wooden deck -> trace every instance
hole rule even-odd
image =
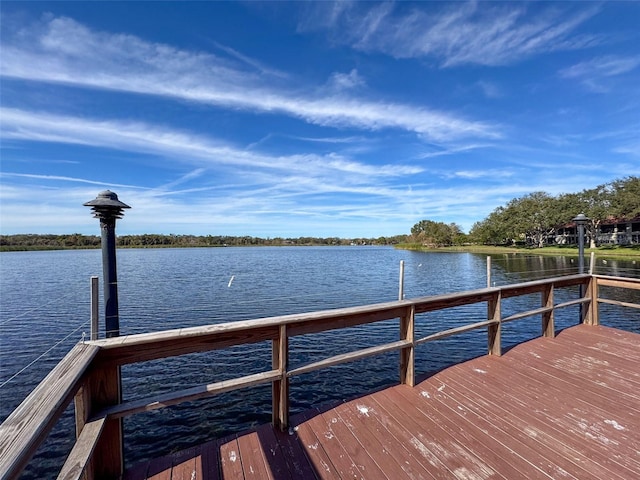
[[[126,472],[126,479],[174,480],[263,478],[268,479],[366,479],[439,478],[480,479],[497,478],[640,479],[640,335],[599,326],[580,325],[563,331],[555,338],[539,338],[517,346],[500,357],[484,356],[446,369],[411,387],[399,385],[331,407],[310,411],[292,418],[293,429],[284,434],[267,425],[234,437],[210,442],[175,455],[140,464]]]

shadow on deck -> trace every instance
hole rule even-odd
[[[366,479],[437,478],[484,479],[493,478],[529,478],[618,479],[640,478],[640,335],[600,326],[579,325],[563,331],[555,338],[540,338],[516,346],[502,356],[484,356],[450,367],[418,382],[414,388],[400,385],[330,407],[308,411],[291,419],[293,429],[283,434],[267,424],[241,434],[207,443],[176,454],[137,465],[125,473],[125,479],[209,480],[222,478],[307,479],[362,478]]]

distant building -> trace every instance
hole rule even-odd
[[[596,245],[635,245],[640,244],[640,216],[630,219],[609,219],[602,222],[597,230],[596,237]],[[559,228],[556,233],[547,237],[546,242],[549,245],[572,245],[577,244],[577,229],[575,223],[569,223]],[[591,239],[587,238],[587,243]],[[586,232],[587,237],[590,235]]]

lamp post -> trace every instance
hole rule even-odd
[[[577,235],[579,255],[578,264],[579,274],[584,274],[584,226],[590,220],[583,213],[579,213],[573,220],[577,226]],[[584,305],[580,304],[580,321],[582,324],[585,320],[585,312]],[[579,294],[582,299],[584,296],[584,285],[581,284],[579,287]]]
[[[579,254],[578,265],[580,274],[584,274],[584,225],[590,220],[583,213],[579,213],[573,220],[577,226],[577,235]]]
[[[119,336],[118,290],[117,285],[115,228],[116,220],[123,217],[123,209],[131,207],[119,201],[116,193],[106,190],[99,193],[95,199],[83,204],[85,206],[92,207],[94,217],[100,219],[103,273],[105,312],[105,329],[107,338]]]

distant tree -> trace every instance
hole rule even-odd
[[[587,235],[590,240],[590,248],[595,248],[597,245],[597,232],[602,222],[613,216],[615,210],[612,206],[613,197],[611,184],[603,184],[594,188],[584,190],[577,194],[578,202],[580,209],[580,213],[583,213],[590,219],[586,226]]]
[[[462,233],[461,228],[456,223],[447,224],[430,220],[421,220],[412,227],[411,232],[411,236],[413,241],[428,245],[439,246],[446,246],[453,245],[458,239]]]
[[[540,248],[544,246],[546,238],[554,233],[559,225],[562,221],[561,215],[561,211],[558,206],[558,200],[545,192],[534,192],[532,193],[511,201],[507,206],[507,213],[508,221],[512,224],[512,228],[520,235],[524,234],[524,236],[532,241],[534,245]]]
[[[487,218],[481,221],[474,223],[469,234],[470,238],[473,242],[481,244],[502,245],[513,243],[518,234],[508,220],[508,215],[505,207],[500,206],[493,210]]]
[[[640,177],[634,176],[630,176],[623,179],[614,181],[611,185],[612,197],[611,201],[613,206],[612,211],[613,215],[619,218],[624,218],[631,219],[640,216]]]

